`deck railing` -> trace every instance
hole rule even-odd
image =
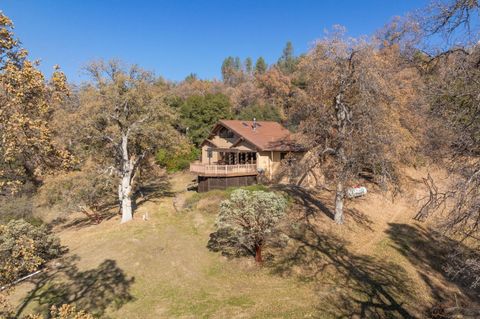
[[[213,164],[211,165],[199,163],[190,163],[190,172],[198,174],[204,176],[234,176],[249,175],[253,175],[257,174],[257,168],[256,164],[248,164],[226,165],[217,165]]]

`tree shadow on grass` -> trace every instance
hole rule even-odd
[[[305,211],[304,215],[307,220],[311,217],[315,217],[318,213],[322,213],[330,219],[334,220],[334,212],[324,204],[324,200],[318,198],[318,194],[310,191],[300,186],[291,184],[285,185],[283,184],[273,185],[272,189],[279,191],[282,191],[289,195],[300,208]],[[371,226],[373,222],[367,215],[356,209],[352,208],[343,210],[347,220],[351,219],[358,225],[368,230],[373,231]]]
[[[68,229],[72,228],[77,229],[101,223],[102,221],[109,220],[121,214],[120,209],[120,205],[117,199],[113,197],[109,202],[96,209],[96,219],[86,215],[69,220],[68,218],[62,217],[57,218],[50,223],[50,225],[58,227],[61,229]],[[175,195],[171,190],[171,183],[166,177],[161,176],[157,178],[152,178],[143,182],[141,186],[136,190],[132,197],[132,206],[134,215],[138,207],[148,201],[155,201],[163,197],[172,197]]]
[[[63,304],[75,304],[77,308],[91,313],[99,317],[105,318],[105,313],[108,308],[118,309],[124,304],[135,299],[130,293],[130,286],[134,281],[134,277],[129,277],[119,268],[114,260],[106,259],[96,268],[83,271],[79,270],[75,263],[80,259],[76,256],[69,256],[53,262],[53,266],[51,266],[39,276],[31,279],[31,283],[35,285],[18,307],[16,317],[20,316],[29,304],[35,305],[34,312],[48,315],[48,310],[53,305],[59,306]]]
[[[279,191],[283,191],[293,198],[296,204],[301,205],[305,210],[305,217],[307,218],[311,216],[314,216],[317,212],[321,212],[331,219],[334,220],[334,213],[322,202],[313,196],[309,191],[302,187],[296,185],[288,184],[289,185],[281,184],[272,186],[272,189]]]
[[[345,241],[332,234],[322,233],[313,224],[306,223],[291,227],[286,234],[291,238],[289,246],[274,254],[278,256],[270,265],[274,273],[281,275],[294,275],[305,281],[313,283],[320,290],[319,295],[321,302],[318,311],[324,314],[326,313],[336,318],[413,318],[412,311],[405,306],[414,304],[414,296],[410,289],[411,285],[404,269],[398,265],[371,256],[355,255],[347,250]]]
[[[393,247],[403,255],[414,265],[422,279],[429,288],[432,296],[439,303],[448,303],[455,299],[458,302],[471,305],[472,301],[480,304],[480,289],[473,290],[468,287],[469,282],[463,282],[459,280],[454,281],[445,274],[444,267],[448,260],[448,255],[451,251],[458,243],[449,239],[441,234],[432,230],[416,225],[412,225],[391,223],[388,230],[386,232],[394,243]],[[434,278],[442,278],[447,281],[453,282],[462,294],[454,296],[455,292],[447,288]],[[480,308],[477,314],[480,317]],[[469,249],[463,246],[463,249]]]
[[[153,178],[143,181],[142,185],[137,189],[133,196],[134,209],[135,208],[148,201],[154,201],[159,199],[162,197],[172,197],[176,195],[171,189],[171,185],[170,181],[167,176],[158,176],[160,177]]]
[[[255,255],[253,248],[248,247],[238,242],[238,238],[234,235],[233,230],[229,228],[221,228],[210,234],[209,240],[207,244],[207,248],[211,251],[216,252],[220,252],[223,256],[231,258],[251,256],[254,257]]]

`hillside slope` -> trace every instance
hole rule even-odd
[[[346,224],[342,226],[335,225],[331,219],[329,193],[310,193],[301,188],[278,186],[293,198],[292,211],[277,237],[270,244],[266,252],[269,260],[264,267],[257,267],[249,257],[228,259],[206,247],[210,235],[214,230],[214,222],[219,201],[226,196],[224,192],[213,192],[200,195],[182,192],[191,177],[187,174],[178,174],[171,179],[174,196],[147,202],[139,207],[134,222],[120,225],[116,217],[99,225],[58,228],[58,235],[70,251],[66,259],[51,266],[51,271],[19,287],[13,297],[23,314],[35,311],[44,311],[50,303],[74,302],[102,317],[121,318],[365,318],[400,318],[421,317],[427,306],[453,297],[468,299],[469,292],[447,281],[441,273],[442,247],[435,242],[436,235],[427,226],[414,223],[412,218],[422,192],[418,178],[420,173],[412,171],[408,191],[392,201],[376,190],[348,204]],[[148,212],[149,220],[143,221],[141,216]]]

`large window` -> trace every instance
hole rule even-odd
[[[226,128],[222,127],[219,132],[219,136],[222,138],[232,138],[234,137],[234,133],[230,130]]]
[[[218,164],[223,165],[227,165],[248,164],[256,164],[256,152],[219,152],[219,159]]]

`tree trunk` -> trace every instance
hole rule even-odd
[[[350,120],[350,111],[347,106],[342,102],[343,96],[343,91],[340,91],[335,100],[335,106],[336,112],[337,122],[339,133],[338,137],[339,141],[336,152],[337,161],[340,165],[340,173],[337,177],[337,183],[335,201],[335,214],[334,219],[337,224],[343,224],[344,221],[343,208],[345,194],[344,189],[344,183],[347,175],[346,172],[347,157],[346,156],[344,147],[344,143],[346,136],[346,128],[347,124]]]
[[[345,193],[344,192],[343,182],[342,181],[338,181],[336,189],[335,204],[335,212],[334,219],[337,224],[343,224],[344,220],[343,210],[344,200]]]
[[[262,245],[255,244],[255,261],[260,264],[263,263],[262,254]]]
[[[119,187],[119,200],[121,207],[121,212],[122,216],[121,223],[127,222],[133,219],[132,206],[131,189],[132,191],[132,178],[134,167],[133,162],[128,153],[128,133],[123,133],[121,143],[122,158],[121,177],[121,181]]]

